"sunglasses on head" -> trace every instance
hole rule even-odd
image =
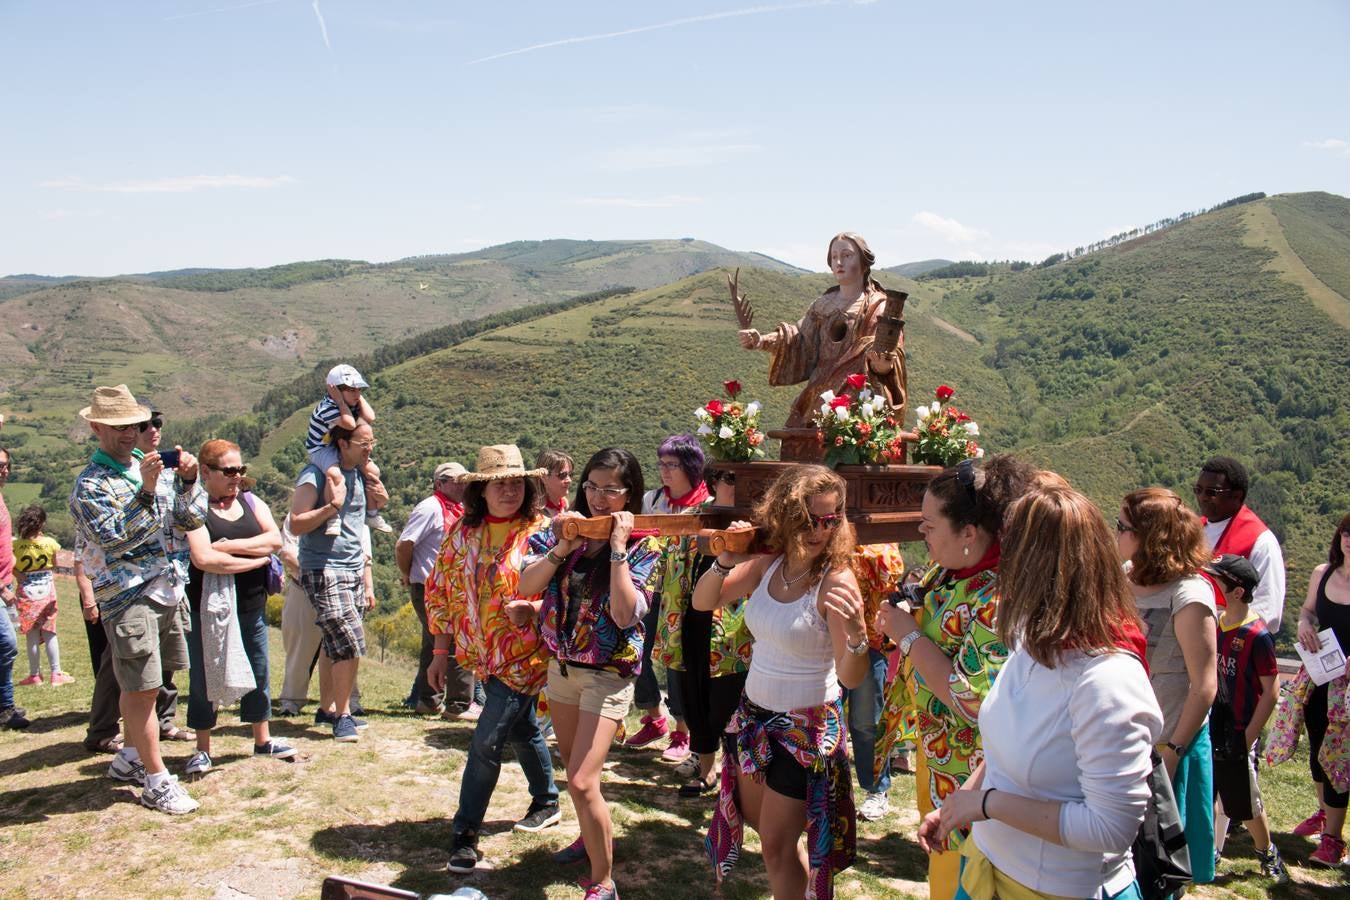
[[[964,490],[971,505],[978,505],[977,493],[975,487],[975,465],[973,460],[967,458],[957,466],[957,480]]]
[[[244,464],[237,466],[217,466],[207,463],[206,466],[229,477],[243,476],[247,474],[248,465]]]

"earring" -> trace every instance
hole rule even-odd
[[[963,548],[963,556],[968,556],[969,554],[969,547],[967,546]]]

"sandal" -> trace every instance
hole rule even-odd
[[[114,754],[122,750],[124,746],[124,738],[120,735],[115,735],[103,739],[93,744],[86,744],[86,749],[95,752]]]
[[[196,740],[196,735],[193,731],[179,727],[175,725],[162,730],[160,735],[161,740],[181,742],[187,742]]]
[[[706,781],[695,776],[684,783],[678,790],[678,795],[683,798],[696,798],[713,789],[717,782],[716,776],[711,773]]]

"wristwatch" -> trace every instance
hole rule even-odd
[[[1183,756],[1185,752],[1184,748],[1171,741],[1165,742],[1165,747],[1173,751],[1179,758]]]
[[[923,637],[922,630],[916,629],[903,637],[898,643],[899,656],[904,657],[908,655],[912,646],[919,638]]]
[[[626,552],[612,549],[611,548],[610,559],[611,564],[616,564],[627,561],[627,556]]]

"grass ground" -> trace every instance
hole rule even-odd
[[[494,900],[579,897],[577,869],[559,870],[548,855],[576,837],[576,824],[563,788],[564,823],[539,835],[515,833],[510,825],[529,805],[523,778],[509,756],[486,820],[481,870],[466,879],[444,871],[460,773],[472,731],[470,724],[415,717],[401,708],[413,667],[401,660],[363,662],[361,680],[371,725],[357,745],[338,745],[303,719],[274,720],[274,733],[294,743],[303,755],[293,764],[251,758],[247,728],[226,712],[215,737],[216,771],[188,787],[203,807],[190,817],[170,818],[140,808],[131,789],[106,779],[107,756],[87,754],[81,745],[92,678],[83,631],[68,579],[59,579],[63,608],[58,618],[64,667],[79,679],[72,686],[18,688],[18,700],[36,721],[26,733],[0,731],[0,897],[65,897],[120,895],[235,898],[315,896],[324,876],[336,873],[431,894],[471,883]],[[671,772],[650,753],[614,750],[608,763],[604,790],[616,823],[616,876],[625,898],[715,897],[701,845],[711,802],[679,800]],[[1275,892],[1258,875],[1247,837],[1235,837],[1216,884],[1193,892],[1203,897],[1345,897],[1346,875],[1306,867],[1312,843],[1287,834],[1311,806],[1306,760],[1263,772],[1263,785],[1281,849],[1291,864],[1295,884]],[[913,778],[899,776],[891,791],[893,813],[877,823],[859,823],[859,861],[836,881],[841,898],[925,896],[923,855],[914,843]],[[754,838],[721,895],[739,899],[768,896],[768,888]],[[191,745],[166,744],[170,770],[181,771]],[[271,658],[282,659],[278,635]],[[21,650],[17,677],[27,674]]]

